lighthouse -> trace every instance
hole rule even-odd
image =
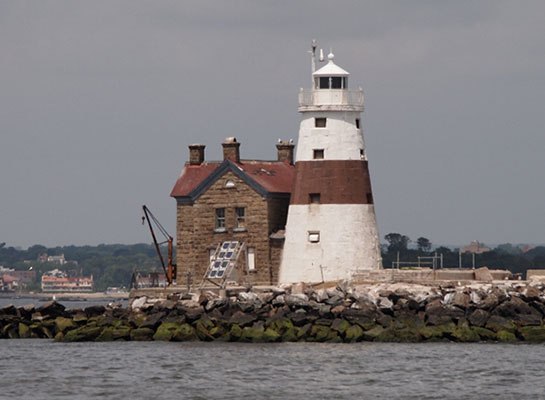
[[[296,155],[295,173],[286,226],[285,241],[279,275],[279,283],[336,281],[349,278],[357,271],[382,269],[380,247],[367,157],[362,130],[361,115],[364,109],[363,89],[350,90],[348,84],[349,73],[335,63],[334,55],[330,53],[324,66],[315,71],[316,45],[313,41],[312,52],[312,89],[300,89],[298,110],[301,114],[301,118]]]

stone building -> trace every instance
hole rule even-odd
[[[279,141],[277,145],[277,161],[240,160],[240,143],[234,138],[227,138],[223,144],[223,161],[205,161],[205,145],[189,145],[189,161],[185,165],[171,193],[177,203],[177,237],[176,241],[177,285],[184,285],[189,281],[196,285],[201,282],[219,245],[226,241],[237,241],[245,245],[238,259],[237,265],[230,279],[242,284],[272,284],[277,282],[291,189],[294,176],[294,145],[290,142]]]

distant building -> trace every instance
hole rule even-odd
[[[0,266],[0,278],[2,278],[2,282],[0,288],[0,290],[11,290],[22,289],[32,283],[36,281],[36,272],[32,270],[26,270],[20,271],[10,268]]]
[[[165,274],[161,272],[154,272],[148,273],[134,272],[131,281],[131,288],[135,289],[139,289],[157,287],[166,287],[168,283],[166,279]]]
[[[467,253],[480,254],[491,251],[491,248],[488,247],[478,241],[472,241],[469,245],[462,247],[461,252],[463,253]]]
[[[64,272],[57,269],[50,271],[43,274],[41,280],[41,287],[43,292],[93,292],[94,288],[93,276],[83,277],[85,276],[70,277]]]

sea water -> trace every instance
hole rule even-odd
[[[160,342],[59,343],[41,339],[21,339],[17,340],[0,340],[0,399],[258,399],[545,399],[545,345],[432,343],[410,344],[376,343],[338,344],[298,343],[262,344],[182,342]]]

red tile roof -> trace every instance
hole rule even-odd
[[[190,195],[192,191],[218,168],[222,164],[219,162],[214,162],[210,163],[206,162],[199,165],[190,165],[188,162],[184,167],[179,178],[177,180],[175,185],[170,194],[171,197],[181,197]]]
[[[284,162],[276,161],[265,161],[243,160],[239,163],[227,162],[205,162],[199,165],[194,165],[186,164],[171,193],[171,197],[182,197],[191,196],[196,189],[221,168],[227,171],[232,170],[239,175],[249,183],[253,182],[269,193],[290,193],[295,171],[294,166]],[[218,178],[224,174],[219,174]]]

